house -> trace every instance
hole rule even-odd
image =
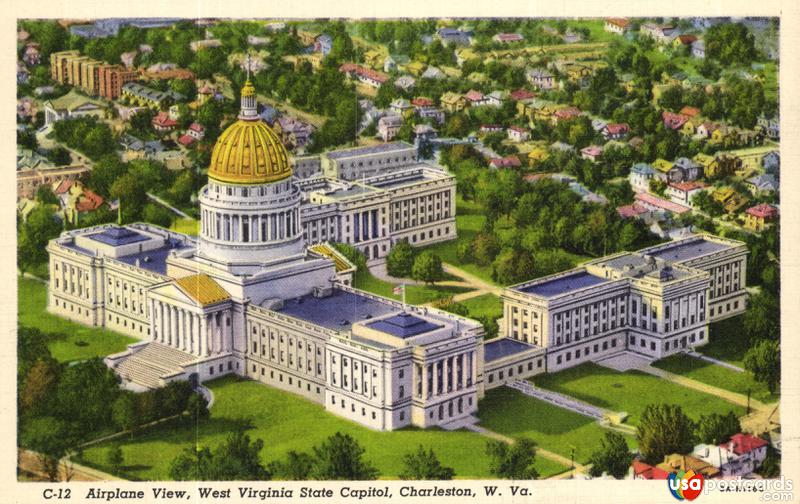
[[[305,147],[309,142],[314,129],[313,125],[289,116],[282,116],[274,123],[273,128],[281,137],[281,140],[287,147],[301,149]]]
[[[17,62],[16,73],[16,80],[17,84],[21,85],[27,83],[30,75],[30,73],[23,62]]]
[[[691,50],[691,54],[694,58],[701,59],[705,59],[705,42],[702,40],[697,40],[692,43]]]
[[[463,95],[466,100],[469,106],[480,106],[487,105],[488,99],[480,92],[472,89]]]
[[[739,433],[732,435],[728,443],[719,446],[724,446],[736,456],[745,464],[752,468],[752,472],[761,466],[767,455],[767,447],[770,443],[765,440],[748,433]]]
[[[698,40],[697,36],[689,34],[682,34],[675,37],[672,43],[674,49],[689,48],[691,51],[692,44]]]
[[[430,66],[421,73],[421,79],[426,79],[441,80],[446,78],[446,75],[438,68],[434,66]],[[408,70],[413,73],[412,67],[413,63],[409,66]]]
[[[521,127],[517,126],[511,126],[506,130],[509,140],[518,143],[526,141],[530,139],[530,131],[526,128]]]
[[[719,125],[708,121],[705,121],[698,125],[696,129],[696,136],[707,139],[712,137],[713,133],[719,128]]]
[[[637,163],[631,167],[629,175],[629,180],[631,187],[634,192],[648,192],[649,190],[650,181],[655,178],[655,170],[651,165],[644,163]]]
[[[666,110],[662,112],[662,118],[665,126],[670,129],[675,130],[679,130],[686,122],[689,118],[684,115],[671,112]]]
[[[315,53],[320,53],[324,56],[326,56],[331,52],[332,46],[333,41],[331,36],[323,33],[317,36],[314,40],[313,49]]]
[[[381,66],[381,62],[385,59],[384,53],[376,49],[370,49],[364,53],[363,57],[365,65],[372,68],[378,68]]]
[[[386,142],[392,141],[397,135],[403,123],[403,118],[399,115],[387,115],[379,119],[378,124],[378,132],[382,139]]]
[[[627,123],[612,123],[608,124],[601,130],[603,135],[606,140],[616,140],[621,138],[625,136],[629,133],[630,129]]]
[[[581,115],[581,111],[575,107],[564,107],[554,111],[552,117],[552,123],[557,124],[564,121],[568,121],[576,118]]]
[[[123,150],[122,160],[126,162],[135,159],[151,159],[155,154],[164,150],[165,148],[160,140],[150,141],[145,142],[129,134],[125,134],[120,138],[119,143]]]
[[[698,117],[701,112],[699,108],[688,106],[684,106],[679,112],[679,114],[686,116],[689,118],[693,118]]]
[[[79,117],[92,117],[101,118],[105,116],[105,103],[85,96],[79,93],[73,88],[64,96],[50,100],[44,101],[45,125],[49,125],[57,121]]]
[[[702,153],[699,153],[691,159],[700,166],[703,171],[703,176],[708,179],[717,177],[719,174],[719,164],[716,158],[713,156]]]
[[[492,168],[519,168],[521,165],[519,158],[515,155],[505,157],[501,158],[494,158],[490,160],[489,165]]]
[[[217,39],[205,39],[203,40],[198,40],[190,42],[190,47],[193,52],[197,52],[204,49],[222,47],[222,41]]]
[[[189,127],[184,135],[183,135],[177,140],[186,147],[197,141],[203,140],[205,133],[205,128],[200,124],[194,121]]]
[[[568,80],[578,85],[582,88],[586,88],[589,84],[591,78],[593,74],[593,69],[586,65],[573,62],[569,62],[561,66],[563,71],[567,76]]]
[[[623,18],[606,18],[604,25],[604,30],[608,32],[615,33],[620,35],[624,35],[626,33],[630,30],[631,23],[629,19]]]
[[[435,107],[432,99],[425,97],[419,97],[412,99],[411,103],[418,117],[425,119],[426,118],[431,118],[440,124],[444,122],[444,112]]]
[[[635,218],[645,220],[649,218],[652,214],[652,212],[643,206],[637,203],[633,203],[633,204],[621,206],[617,208],[618,215],[624,219]]]
[[[455,49],[455,53],[457,65],[460,67],[466,62],[472,60],[482,57],[472,49],[467,47],[461,47]]]
[[[177,126],[178,122],[170,117],[167,113],[162,111],[152,118],[152,125],[155,130],[160,133],[167,132],[173,130]]]
[[[459,94],[447,91],[440,98],[440,102],[442,107],[448,112],[453,113],[458,112],[462,110],[467,107],[467,102],[466,98]]]
[[[450,28],[440,28],[436,33],[436,37],[441,41],[444,46],[447,46],[452,43],[458,46],[464,46],[471,45],[473,32],[470,30],[465,30]]]
[[[38,44],[34,43],[30,43],[26,45],[25,50],[23,54],[22,59],[28,66],[33,66],[39,64],[41,58],[38,46]]]
[[[128,82],[122,86],[121,91],[122,98],[131,104],[150,107],[155,110],[159,110],[164,107],[185,100],[184,96],[170,89],[166,91],[157,90],[140,84],[135,82]]]
[[[732,214],[736,212],[746,204],[749,200],[748,198],[740,194],[734,189],[731,187],[721,187],[711,193],[712,198],[724,206],[722,207],[727,213]]]
[[[513,91],[509,94],[509,98],[514,101],[521,101],[531,99],[537,95],[531,91],[523,89],[518,89]]]
[[[745,180],[745,185],[750,192],[755,196],[773,193],[778,190],[778,184],[775,178],[772,174],[762,174],[757,176],[749,178]]]
[[[499,107],[503,104],[504,98],[504,93],[501,91],[493,91],[485,96],[485,105]]]
[[[54,194],[59,200],[60,208],[60,214],[65,221],[74,225],[79,223],[81,216],[99,209],[104,203],[104,199],[99,195],[84,186],[80,180],[64,180],[62,181],[53,183],[51,187]]]
[[[676,203],[688,206],[694,206],[692,202],[695,195],[705,190],[707,185],[699,181],[688,182],[671,183],[666,187],[665,195],[670,198],[670,200]]]
[[[697,180],[703,173],[701,166],[688,158],[682,157],[674,162],[667,174],[668,182],[673,183]]]
[[[574,152],[575,148],[571,145],[564,143],[565,142],[556,141],[550,145],[550,149],[563,152]]]
[[[266,45],[272,40],[268,37],[262,37],[254,35],[247,35],[247,43],[252,46],[259,46]]]
[[[664,462],[655,466],[667,472],[687,471],[691,470],[695,473],[702,474],[704,478],[711,479],[721,477],[721,473],[718,468],[694,456],[674,453],[665,456]]]
[[[17,100],[16,114],[18,118],[23,120],[34,117],[36,112],[33,99],[29,97],[23,97]]]
[[[678,35],[677,30],[674,26],[668,25],[659,25],[652,23],[643,23],[640,27],[639,32],[641,36],[645,36],[651,38],[660,44],[666,44],[671,43],[674,37]]]
[[[750,231],[759,232],[763,230],[778,218],[778,209],[772,205],[763,203],[747,209],[745,215],[744,227]]]
[[[339,71],[345,73],[350,78],[354,78],[363,83],[374,88],[378,88],[387,81],[390,79],[388,75],[354,63],[344,63],[339,67]]]
[[[603,147],[596,145],[590,145],[580,150],[581,158],[589,160],[593,162],[597,162],[603,153]]]
[[[779,177],[780,159],[780,153],[777,151],[771,151],[764,155],[761,161],[762,166],[767,173],[771,173],[777,177]]]
[[[537,68],[526,71],[526,80],[532,85],[542,90],[550,90],[555,88],[556,84],[554,75],[545,69]]]
[[[404,75],[397,78],[394,83],[397,88],[405,91],[409,91],[413,89],[416,83],[416,81],[412,76],[408,75]]]
[[[765,134],[769,139],[778,139],[780,136],[780,120],[778,115],[771,117],[767,117],[763,114],[757,118],[757,129]]]
[[[392,101],[389,108],[394,114],[402,116],[405,119],[407,119],[414,115],[415,110],[410,102],[402,98],[399,98]]]
[[[722,478],[738,478],[745,477],[753,473],[761,464],[766,456],[766,449],[767,441],[749,434],[735,434],[741,437],[746,436],[746,441],[737,444],[733,437],[727,442],[716,445],[702,444],[695,446],[692,455],[720,469]],[[737,446],[740,448],[737,453]]]
[[[417,124],[414,129],[414,133],[417,144],[425,141],[429,141],[437,137],[437,133],[435,129],[431,126],[427,124]]]
[[[524,36],[518,33],[498,33],[492,37],[493,41],[503,44],[513,43],[516,42],[520,42],[524,40]]]
[[[632,479],[657,480],[666,480],[669,476],[670,472],[667,471],[656,466],[652,466],[638,459],[635,459],[631,466],[630,474]]]
[[[690,207],[679,204],[672,201],[666,200],[646,192],[641,192],[634,195],[635,199],[638,204],[654,212],[667,212],[679,215],[691,211]]]
[[[488,134],[503,131],[503,126],[498,124],[484,124],[480,126],[479,131],[480,134]]]
[[[581,196],[582,201],[590,203],[594,203],[602,205],[606,205],[608,203],[607,199],[603,196],[598,194],[591,191],[583,185],[575,181],[568,183],[569,189],[573,192]]]

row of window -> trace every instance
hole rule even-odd
[[[604,351],[609,349],[609,341],[604,341],[602,344],[596,343],[592,346],[587,346],[582,349],[576,349],[574,352],[574,356],[576,360],[581,358],[581,355],[587,357],[594,353],[599,353],[601,347],[603,351]],[[559,365],[562,363],[562,355],[568,363],[572,358],[572,351],[568,351],[564,354],[556,356],[556,364]],[[617,344],[616,338],[610,340],[610,347],[615,348]]]
[[[502,381],[505,377],[506,372],[507,372],[509,379],[515,375],[515,371],[514,366],[510,367],[505,369],[498,372],[498,379]],[[519,364],[516,368],[516,375],[522,375],[524,371],[524,368],[522,364]],[[543,359],[537,359],[536,366],[538,371],[542,368],[543,364]],[[494,373],[490,373],[487,378],[489,384],[493,383],[494,379]],[[533,371],[533,361],[529,361],[527,364],[527,371]]]

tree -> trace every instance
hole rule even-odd
[[[26,221],[20,226],[17,247],[17,263],[19,268],[23,273],[34,266],[46,262],[48,258],[46,247],[49,240],[58,236],[62,230],[62,226],[53,213],[52,209],[45,205],[39,205],[30,212]]]
[[[130,430],[138,424],[139,420],[136,405],[136,401],[132,393],[122,393],[112,405],[112,418],[115,425],[123,431]]]
[[[704,37],[706,44],[706,57],[717,61],[726,67],[736,65],[749,66],[757,56],[755,45],[755,38],[745,25],[738,23],[720,23],[709,28],[706,32]]]
[[[764,383],[772,394],[776,392],[780,384],[780,343],[776,340],[760,340],[745,353],[743,362],[745,369],[753,373],[755,380],[759,382]]]
[[[364,448],[353,438],[348,434],[338,432],[328,438],[319,446],[313,447],[314,457],[314,464],[310,475],[311,479],[322,480],[375,480],[379,475],[379,471],[368,462],[363,460]]]
[[[780,475],[781,469],[780,470],[781,458],[776,449],[771,444],[767,444],[767,454],[758,471],[761,476],[765,478],[776,478]]]
[[[615,432],[607,432],[601,442],[601,447],[590,456],[590,463],[593,465],[590,471],[591,475],[596,477],[602,475],[604,472],[618,479],[624,478],[628,471],[631,461],[633,457],[623,436]]]
[[[123,223],[134,222],[142,218],[143,212],[148,200],[147,194],[147,190],[142,179],[131,173],[126,173],[114,181],[110,188],[109,192],[111,197],[119,200],[121,207],[121,214]]]
[[[699,441],[703,443],[717,445],[725,442],[733,435],[741,431],[741,426],[738,418],[734,412],[730,411],[726,416],[718,413],[713,413],[706,415],[701,415],[697,423],[697,436]]]
[[[120,393],[118,376],[100,360],[96,358],[73,364],[65,368],[59,381],[56,391],[57,397],[56,416],[60,418],[68,418],[76,423],[80,430],[77,434],[82,435],[98,431],[110,425],[112,420],[112,406]]]
[[[538,478],[538,473],[533,466],[535,458],[536,450],[534,441],[528,438],[523,437],[518,439],[515,443],[510,445],[502,441],[488,441],[486,448],[486,452],[490,459],[490,473],[499,478],[506,479],[533,479]]]
[[[202,420],[207,419],[210,415],[208,408],[208,402],[204,396],[198,393],[194,393],[189,396],[186,405],[185,413],[192,424],[197,425]]]
[[[58,199],[53,192],[50,186],[46,184],[43,184],[37,189],[35,197],[36,201],[42,204],[49,205],[56,205],[60,203]]]
[[[432,449],[427,450],[420,444],[416,452],[407,453],[403,459],[404,469],[400,476],[401,479],[408,480],[452,480],[455,474],[453,468],[442,466]]]
[[[19,400],[22,413],[28,413],[34,415],[38,412],[48,411],[52,404],[53,394],[55,387],[59,377],[60,368],[57,362],[48,355],[38,359],[28,372],[23,385],[19,396]]]
[[[22,445],[35,451],[44,470],[51,482],[58,481],[60,461],[69,453],[76,443],[65,421],[47,415],[46,417],[36,417],[25,423],[21,438]]]
[[[153,203],[147,203],[144,207],[142,217],[144,221],[163,227],[168,227],[172,224],[173,215],[170,210],[167,209],[159,204]]]
[[[427,284],[432,284],[444,277],[444,272],[442,266],[441,258],[437,255],[429,251],[422,251],[414,260],[411,273],[413,279],[424,282]]]
[[[127,165],[121,161],[117,155],[110,154],[99,159],[93,166],[88,176],[87,185],[100,195],[107,197],[110,195],[110,189],[115,180],[127,172]]]
[[[410,245],[405,238],[395,244],[391,249],[386,260],[387,273],[393,277],[406,278],[411,276],[413,267],[415,262],[416,252],[414,248]]]
[[[124,462],[124,457],[122,449],[119,445],[115,444],[107,449],[106,456],[106,461],[111,468],[116,472],[120,470]]]
[[[314,463],[312,457],[306,453],[292,450],[288,452],[284,461],[274,461],[269,464],[268,470],[275,478],[292,481],[297,481],[308,480]]]
[[[775,295],[764,291],[751,296],[748,302],[748,308],[743,318],[743,327],[748,340],[751,344],[760,340],[774,340],[776,341],[780,339],[780,304],[778,299]]]
[[[260,460],[260,452],[263,448],[263,441],[259,439],[252,441],[249,436],[245,434],[243,429],[238,429],[213,451],[206,447],[188,447],[172,461],[170,468],[170,475],[173,480],[190,481],[194,480],[205,481],[269,480],[271,476]]]
[[[666,455],[673,453],[688,453],[692,451],[694,444],[694,424],[686,415],[680,406],[671,404],[648,404],[641,415],[640,423],[637,429],[637,435],[639,443],[639,449],[647,463],[652,464],[660,463]]]

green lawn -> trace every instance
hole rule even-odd
[[[715,359],[725,361],[740,367],[744,367],[742,360],[745,353],[749,348],[747,342],[745,333],[743,329],[744,316],[741,315],[710,324],[709,337],[709,343],[703,346],[697,348],[697,351]]]
[[[423,304],[469,290],[461,287],[430,285],[406,285],[406,302],[409,304]],[[394,284],[375,277],[367,270],[356,272],[353,282],[353,287],[386,297],[400,300],[403,296],[393,293]]]
[[[326,412],[320,405],[253,381],[224,378],[207,384],[216,395],[210,420],[195,427],[175,423],[152,428],[142,433],[120,440],[126,462],[134,465],[124,470],[125,476],[138,479],[167,479],[170,462],[186,447],[196,443],[213,447],[221,443],[240,419],[250,419],[253,428],[247,432],[251,437],[264,440],[265,447],[261,453],[264,463],[284,456],[289,450],[308,452],[326,438],[338,431],[352,435],[366,450],[365,457],[379,469],[384,478],[395,478],[402,470],[402,456],[420,444],[433,449],[442,463],[455,469],[457,478],[489,478],[487,459],[485,455],[486,437],[467,431],[448,432],[437,430],[406,429],[390,432],[378,432]],[[105,457],[109,442],[84,450],[83,461],[108,472]],[[537,462],[537,468],[543,476],[564,472],[565,467],[540,458]]]
[[[176,218],[173,222],[169,229],[174,231],[192,236],[197,236],[199,232],[200,221],[195,219],[180,218]]]
[[[608,430],[602,427],[590,418],[525,395],[518,391],[505,387],[500,387],[488,391],[485,397],[479,404],[480,425],[494,431],[514,438],[527,437],[534,440],[538,446],[566,457],[570,457],[571,448],[575,447],[575,461],[582,463],[587,462],[589,457],[600,445],[600,441]],[[633,437],[625,436],[631,446],[635,444]]]
[[[725,414],[732,409],[739,416],[744,414],[745,409],[714,396],[687,388],[639,371],[618,372],[592,363],[586,363],[560,372],[533,377],[532,381],[538,386],[568,395],[591,404],[614,411],[628,413],[627,423],[636,426],[645,407],[651,403],[667,403],[680,405],[686,414],[696,420],[700,415],[713,412]]]
[[[49,347],[53,357],[62,362],[87,359],[94,357],[107,355],[125,350],[126,346],[139,340],[105,329],[88,327],[51,314],[46,311],[47,295],[47,288],[44,283],[34,280],[18,277],[18,307],[19,325],[37,328],[46,332],[55,332],[65,334],[66,338],[51,342]]]
[[[470,318],[476,318],[482,316],[486,316],[492,318],[497,318],[502,316],[503,312],[503,302],[499,297],[493,294],[486,294],[479,296],[462,301],[460,303],[468,308]]]
[[[745,395],[751,390],[753,398],[766,403],[777,401],[780,396],[770,394],[766,386],[755,381],[750,372],[739,372],[684,354],[677,354],[653,363],[653,366],[708,384]]]

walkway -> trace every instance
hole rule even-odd
[[[663,379],[695,390],[716,396],[743,407],[747,407],[748,401],[747,396],[717,387],[651,366],[644,366],[639,370]],[[757,410],[771,410],[772,406],[763,403],[757,400],[750,398],[750,408]]]
[[[76,463],[65,457],[61,461],[59,469],[59,481],[66,481],[68,476],[70,481],[125,481],[116,476],[85,466]],[[37,453],[29,450],[19,449],[17,464],[20,470],[33,474],[42,478],[47,482],[47,476],[42,467]]]
[[[368,265],[369,272],[378,279],[394,284],[417,285],[423,286],[426,284],[423,282],[408,278],[401,278],[392,276],[388,274],[385,260]],[[440,286],[446,286],[467,288],[471,288],[473,286],[465,281],[446,280],[436,282],[435,285]]]
[[[705,355],[693,350],[690,350],[684,353],[690,356],[704,361],[724,367],[732,370],[738,372],[745,372],[745,369],[724,361],[719,360]]]
[[[190,219],[194,220],[195,219],[184,212],[176,208],[161,198],[153,194],[148,192],[147,194],[148,198],[160,204],[179,216],[183,218]]]
[[[614,414],[612,412],[559,393],[536,387],[532,384],[524,380],[517,380],[506,385],[525,394],[548,403],[597,420],[601,420],[605,418],[609,418]]]

